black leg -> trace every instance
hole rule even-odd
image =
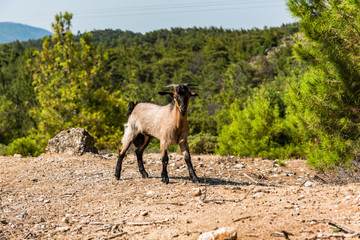
[[[121,155],[119,150],[119,152],[118,159],[115,172],[115,176],[117,180],[119,180],[121,176],[122,163],[125,156],[125,152],[122,154]]]
[[[152,138],[148,136],[144,136],[144,140],[143,140],[141,145],[137,145],[137,149],[135,151],[137,158],[138,165],[139,169],[139,171],[141,174],[143,178],[148,178],[148,174],[145,169],[143,162],[143,153],[146,148],[148,145],[151,139]]]
[[[115,171],[115,176],[117,180],[119,180],[121,176],[122,163],[127,151],[130,146],[131,142],[126,145],[123,145],[120,151],[119,152],[118,159]]]
[[[139,171],[141,174],[143,178],[148,178],[148,174],[145,169],[144,167],[142,155],[143,153],[144,152],[138,149],[134,152],[136,152],[137,159],[139,170]]]
[[[189,175],[193,182],[199,182],[199,181],[198,177],[197,177],[191,161],[191,158],[188,150],[187,153],[185,155],[185,161],[187,165],[189,173]]]
[[[190,177],[193,182],[199,182],[199,180],[196,174],[191,161],[191,157],[189,152],[189,148],[187,144],[184,144],[180,146],[182,152],[184,156],[184,158],[188,168],[189,174]]]
[[[169,182],[169,179],[167,171],[168,159],[167,151],[165,151],[167,150],[163,151],[162,162],[162,167],[163,165],[162,171],[162,175],[161,173],[162,178],[162,182],[166,184],[170,183]]]

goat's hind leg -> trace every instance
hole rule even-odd
[[[148,174],[145,169],[143,162],[143,153],[146,148],[148,145],[151,139],[152,138],[148,136],[143,134],[138,134],[134,141],[134,145],[138,148],[135,151],[137,158],[137,159],[139,170],[143,178],[148,178]]]

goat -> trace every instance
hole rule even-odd
[[[169,180],[167,171],[168,159],[167,148],[171,145],[179,145],[187,165],[190,177],[193,182],[199,182],[192,164],[187,139],[189,132],[189,128],[187,120],[187,110],[190,98],[198,95],[191,91],[188,87],[197,85],[191,84],[173,84],[165,87],[174,87],[174,92],[157,92],[161,95],[168,95],[172,96],[175,102],[167,105],[162,105],[155,103],[141,102],[143,103],[130,103],[128,113],[128,120],[125,126],[124,135],[122,139],[122,146],[119,152],[115,173],[115,177],[119,180],[121,175],[122,162],[128,149],[132,143],[136,146],[135,154],[136,153],[139,170],[143,178],[148,178],[148,174],[144,168],[142,155],[144,150],[148,145],[151,139],[155,137],[160,140],[160,148],[162,156],[162,171],[161,175],[163,183],[168,184]]]

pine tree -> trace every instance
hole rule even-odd
[[[91,42],[91,34],[85,33],[80,39],[80,43],[75,42],[72,32],[70,30],[72,14],[67,13],[56,15],[56,22],[51,25],[55,33],[52,38],[47,37],[43,44],[43,51],[35,53],[37,57],[32,61],[28,61],[33,71],[33,80],[34,87],[40,106],[34,109],[33,113],[36,117],[38,121],[38,131],[46,140],[52,137],[60,131],[75,127],[84,127],[97,138],[97,146],[101,148],[115,148],[119,146],[122,133],[123,124],[125,121],[125,103],[119,91],[115,92],[111,92],[107,89],[106,82],[103,81],[106,58],[101,56],[96,52],[96,48]]]
[[[360,3],[356,0],[332,0],[328,1],[320,0],[289,0],[288,5],[294,16],[298,17],[302,34],[299,35],[299,39],[295,47],[295,51],[298,57],[310,65],[310,69],[299,82],[293,83],[289,97],[293,112],[297,117],[297,126],[305,131],[309,147],[307,156],[309,163],[316,167],[326,168],[336,165],[341,165],[359,157],[360,117],[360,19]]]

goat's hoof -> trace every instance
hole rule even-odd
[[[164,177],[163,176],[162,181],[164,184],[168,184],[169,182],[169,178],[168,177]]]
[[[120,174],[119,176],[115,175],[116,179],[119,180],[120,178]]]
[[[142,178],[149,178],[149,176],[147,172],[145,171],[141,172],[140,172],[142,176]]]
[[[191,179],[193,183],[200,183],[200,182],[199,178],[195,177],[194,177]]]

